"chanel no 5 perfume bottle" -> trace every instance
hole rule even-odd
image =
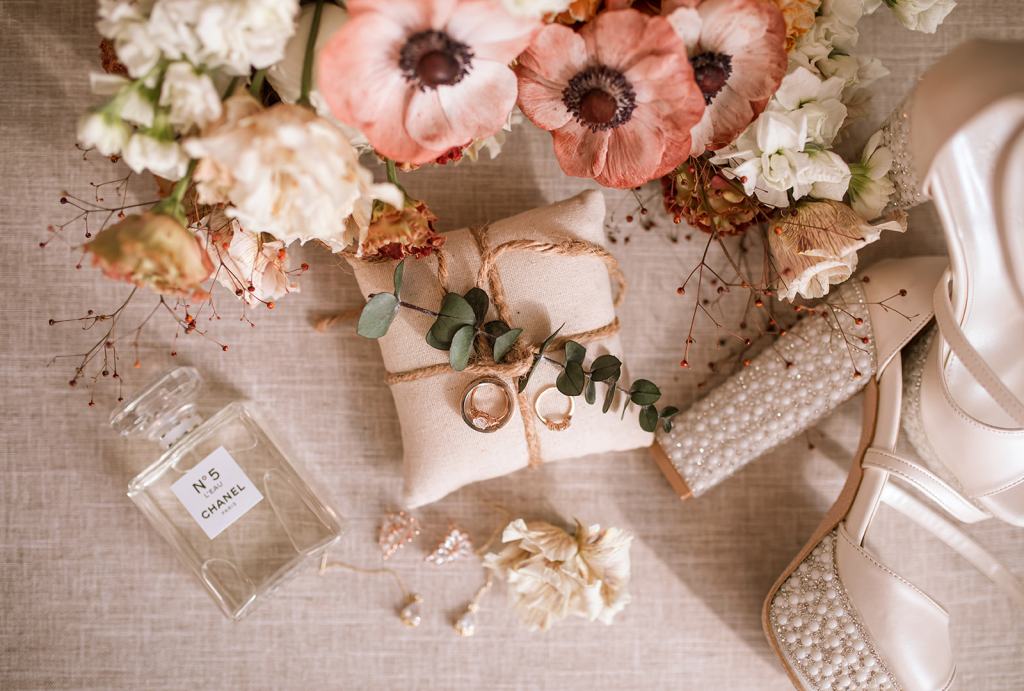
[[[182,366],[169,372],[112,413],[109,424],[123,436],[141,436],[159,443],[165,450],[158,460],[130,482],[128,494],[196,576],[227,617],[239,620],[305,562],[315,558],[339,538],[343,525],[336,513],[319,498],[243,403],[231,403],[205,421],[198,415],[195,401],[203,381],[196,369]]]

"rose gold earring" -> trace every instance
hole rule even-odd
[[[382,553],[382,557],[385,561],[405,545],[415,539],[421,532],[419,520],[404,511],[397,512],[390,512],[386,514],[381,524],[378,537],[378,544]]]

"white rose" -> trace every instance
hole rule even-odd
[[[188,62],[177,62],[170,65],[165,72],[160,98],[161,105],[170,107],[170,122],[183,131],[197,125],[201,127],[221,116],[222,109],[220,97],[209,75],[197,72]]]
[[[123,156],[125,162],[134,172],[139,173],[148,170],[160,177],[170,180],[177,180],[184,175],[188,167],[189,159],[178,143],[172,140],[159,139],[142,133],[134,133],[124,149]]]
[[[86,149],[95,148],[101,155],[110,156],[118,154],[123,150],[131,135],[131,128],[118,117],[107,112],[99,111],[85,114],[78,120],[77,137],[79,145]]]
[[[502,0],[502,4],[507,12],[512,15],[540,19],[547,15],[556,14],[560,13],[568,9],[573,0]]]
[[[374,184],[372,174],[359,164],[357,152],[338,128],[303,107],[280,103],[264,110],[245,92],[232,96],[225,105],[225,117],[198,137],[185,141],[185,148],[192,157],[200,159],[195,174],[201,201],[207,203],[232,202],[229,214],[254,231],[266,231],[285,242],[319,240],[338,251],[358,240],[348,229],[346,219],[361,205],[368,208],[373,199],[380,199],[396,206],[402,206],[404,196],[391,184]]]

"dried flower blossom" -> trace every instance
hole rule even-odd
[[[770,250],[779,274],[777,290],[780,298],[793,301],[798,294],[806,298],[819,298],[827,294],[831,286],[847,280],[857,267],[857,251],[878,239],[882,230],[905,231],[905,218],[893,218],[877,224],[868,223],[847,205],[834,200],[805,202],[797,205],[794,214],[785,214],[771,223],[772,231],[768,233]]]
[[[359,253],[361,257],[368,258],[382,257],[397,260],[409,255],[420,257],[427,256],[443,246],[445,238],[435,232],[434,227],[437,218],[423,201],[407,198],[404,205],[399,209],[389,204],[381,203],[375,204],[370,223],[366,233],[360,244]]]
[[[92,255],[94,263],[110,278],[149,288],[160,294],[200,300],[209,296],[201,284],[212,274],[213,265],[197,237],[169,215],[147,212],[139,215],[130,215],[116,224],[104,229],[85,245],[86,252]]]
[[[705,0],[695,7],[681,7],[672,11],[667,18],[686,45],[696,80],[707,106],[701,119],[691,132],[693,140],[691,155],[699,155],[707,148],[716,149],[728,144],[762,111],[779,86],[786,71],[787,59],[784,44],[785,25],[781,12],[773,5],[762,0]]]
[[[690,131],[704,112],[704,99],[694,80],[684,44],[665,18],[627,9],[603,12],[577,32],[558,23],[545,26],[520,58],[516,70],[519,80],[519,105],[525,116],[540,128],[551,131],[558,162],[566,174],[593,179],[605,186],[621,188],[634,187],[668,173],[689,156],[691,147]]]
[[[817,10],[821,4],[821,0],[773,0],[774,4],[781,10],[784,19],[786,30],[786,43],[785,47],[787,52],[793,49],[797,39],[810,30],[814,24]]]
[[[717,232],[724,235],[739,234],[764,217],[770,209],[764,207],[755,199],[747,196],[736,181],[725,178],[716,167],[703,160],[691,159],[662,179],[665,209],[678,221],[685,220],[689,225],[704,232]]]
[[[572,0],[564,11],[556,16],[555,21],[567,25],[585,22],[592,20],[597,14],[601,6],[603,0]]]
[[[278,240],[273,240],[243,228],[236,219],[228,218],[219,208],[200,224],[207,230],[207,251],[212,261],[217,268],[214,275],[219,283],[234,293],[248,306],[258,302],[269,303],[278,300],[288,294],[298,292],[300,288],[289,273],[286,260],[287,255],[284,243]]]
[[[507,546],[499,553],[487,554],[483,563],[507,581],[511,603],[529,630],[547,631],[554,623],[570,615],[611,624],[614,618],[629,602],[630,559],[629,552],[632,536],[618,528],[601,529],[598,525],[587,527],[577,521],[574,535],[547,523],[516,519],[505,528],[501,539]]]
[[[401,205],[402,193],[391,184],[374,184],[372,173],[359,164],[357,152],[337,127],[304,107],[282,103],[264,108],[246,93],[241,92],[226,100],[224,115],[199,137],[187,140],[184,146],[190,155],[201,160],[194,174],[202,203],[230,203],[226,213],[254,231],[268,232],[286,244],[319,240],[337,252],[356,242],[346,219],[362,204],[369,206],[374,198]]]
[[[500,130],[516,101],[516,78],[507,65],[525,48],[540,23],[532,19],[510,16],[499,4],[480,0],[390,0],[352,0],[346,4],[351,17],[325,46],[319,59],[317,87],[338,119],[362,131],[379,154],[402,163],[421,164],[435,160],[448,150],[491,135]]]

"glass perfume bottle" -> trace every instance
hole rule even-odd
[[[305,562],[315,558],[339,538],[343,524],[335,512],[321,500],[247,408],[235,401],[205,421],[198,415],[195,401],[203,382],[197,370],[186,366],[170,371],[112,413],[109,424],[123,436],[141,436],[161,444],[165,450],[158,460],[131,481],[128,495],[197,577],[227,617],[239,620]]]

